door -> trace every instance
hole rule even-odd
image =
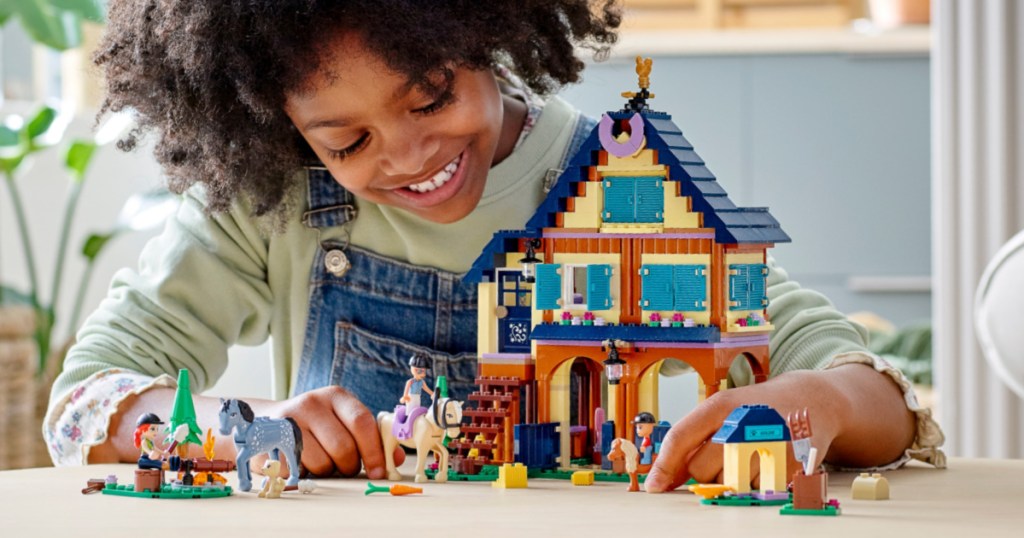
[[[524,281],[520,271],[498,271],[498,308],[499,314],[498,331],[499,353],[530,353],[531,309],[532,287]]]

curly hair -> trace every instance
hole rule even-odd
[[[196,183],[204,184],[210,213],[226,210],[240,193],[245,193],[255,217],[276,211],[294,184],[294,172],[313,155],[283,110],[287,94],[308,90],[314,74],[330,72],[326,44],[344,32],[357,31],[391,69],[408,77],[410,85],[435,91],[439,74],[450,79],[452,66],[481,70],[503,62],[538,93],[547,93],[561,85],[577,81],[584,64],[575,54],[575,45],[591,49],[597,57],[605,54],[614,42],[621,15],[613,0],[520,0],[479,2],[475,0],[117,0],[110,2],[108,29],[93,60],[104,72],[107,88],[99,116],[127,109],[136,113],[137,125],[117,146],[131,151],[148,132],[158,133],[155,155],[167,176],[168,187],[179,194]]]

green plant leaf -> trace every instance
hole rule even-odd
[[[116,234],[116,232],[111,232],[106,234],[91,234],[86,240],[82,248],[82,253],[85,258],[90,261],[94,261],[104,247]]]
[[[12,178],[14,173],[20,165],[24,156],[21,155],[13,158],[4,158],[0,157],[0,168],[8,178]]]
[[[20,139],[18,131],[12,129],[6,125],[0,125],[0,148],[4,148],[12,146],[16,146],[20,144]]]
[[[52,127],[57,116],[57,110],[49,106],[44,106],[38,110],[26,126],[26,133],[28,137],[34,139],[46,133]]]
[[[50,3],[55,7],[60,10],[72,12],[85,19],[91,21],[101,23],[105,21],[106,4],[106,0],[50,0]]]
[[[86,170],[97,147],[94,143],[82,140],[74,140],[67,152],[65,162],[67,168],[71,171],[75,181],[81,182],[84,179]]]
[[[47,0],[16,0],[11,9],[16,12],[22,25],[33,40],[58,50],[65,50],[79,46],[81,42],[81,18],[74,12],[55,9]]]
[[[12,174],[19,164],[26,152],[25,146],[18,131],[10,128],[6,125],[0,125],[0,167],[5,173]]]
[[[0,306],[5,305],[31,305],[31,300],[28,294],[8,286],[0,284]]]

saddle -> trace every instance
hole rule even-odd
[[[422,406],[414,408],[410,414],[406,415],[406,408],[404,404],[400,404],[395,407],[394,414],[394,420],[392,426],[392,433],[395,438],[399,440],[407,440],[412,438],[413,428],[416,419],[427,413],[427,408]]]

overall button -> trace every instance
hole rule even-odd
[[[325,256],[325,264],[326,270],[336,277],[343,277],[351,267],[351,265],[347,257],[341,249],[330,249]]]

